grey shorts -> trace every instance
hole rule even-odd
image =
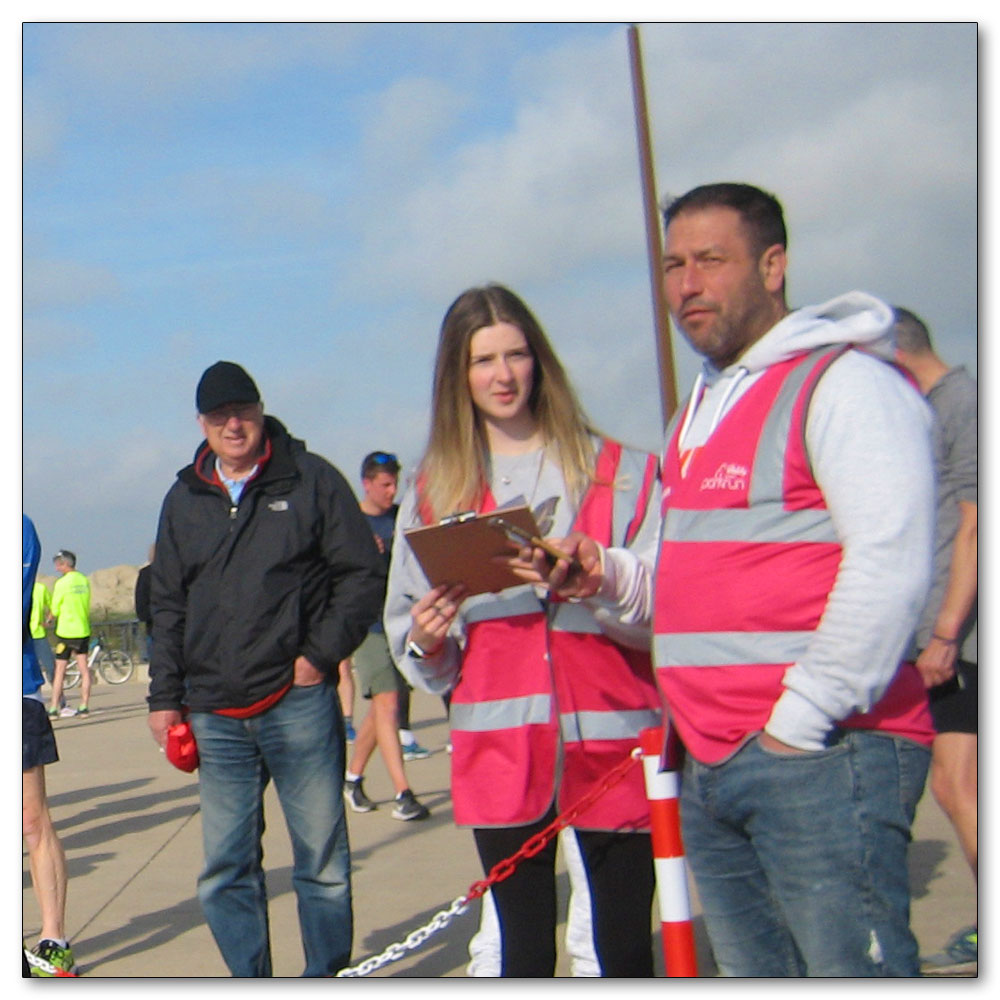
[[[405,691],[407,687],[406,681],[399,672],[390,654],[385,634],[370,632],[353,655],[352,659],[357,675],[360,689],[363,697],[370,699],[374,694]]]

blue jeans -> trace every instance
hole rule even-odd
[[[261,840],[264,829],[263,794],[269,780],[274,780],[293,846],[293,878],[306,963],[304,976],[329,976],[349,964],[353,934],[353,921],[348,834],[342,794],[345,763],[344,729],[335,685],[325,683],[293,688],[271,709],[245,720],[204,712],[191,713],[190,722],[198,744],[201,807],[205,864],[198,881],[198,894],[210,928],[233,976],[271,976],[271,962],[266,891]]]
[[[917,976],[919,965],[917,945],[908,925],[910,896],[907,854],[913,817],[924,786],[930,756],[927,749],[912,742],[864,731],[844,730],[822,752],[781,755],[763,750],[754,738],[725,762],[710,767],[687,758],[681,789],[682,833],[686,856],[694,876],[715,958],[722,975],[744,977],[824,976],[829,977]]]

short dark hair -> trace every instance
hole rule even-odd
[[[925,354],[933,351],[929,332],[925,323],[914,313],[902,307],[894,306],[894,331],[896,348],[911,354]]]
[[[752,185],[732,182],[723,182],[699,186],[676,198],[668,201],[663,205],[664,227],[668,228],[673,219],[686,212],[724,206],[738,212],[749,232],[752,245],[758,254],[777,244],[787,248],[787,235],[782,206],[775,196]]]
[[[367,455],[363,460],[361,467],[361,479],[371,479],[380,472],[387,472],[392,475],[398,476],[401,466],[395,454],[383,451],[375,451]]]
[[[72,569],[75,568],[76,562],[76,557],[74,553],[68,550],[60,549],[53,557],[53,562],[59,561],[63,561],[70,565]]]

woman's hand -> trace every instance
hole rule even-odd
[[[429,655],[437,651],[441,646],[464,598],[466,588],[460,584],[454,586],[445,584],[434,588],[413,605],[410,611],[412,622],[408,638]]]
[[[603,580],[603,565],[600,545],[595,540],[580,532],[574,532],[564,538],[552,538],[545,540],[563,553],[565,557],[554,561],[546,551],[538,547],[523,547],[507,563],[514,573],[526,582],[543,585],[551,592],[564,599],[584,599],[597,593]]]

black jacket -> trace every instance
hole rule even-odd
[[[139,569],[136,581],[134,595],[134,602],[137,618],[146,625],[147,631],[151,631],[152,615],[150,601],[151,575],[151,565],[147,564]]]
[[[265,431],[272,453],[260,474],[248,482],[237,506],[233,506],[225,489],[211,482],[215,457],[204,442],[166,496],[161,511],[152,576],[153,644],[148,703],[151,711],[188,706],[195,711],[247,707],[278,691],[292,679],[294,659],[302,653],[335,684],[338,662],[357,649],[369,626],[380,616],[386,576],[369,527],[356,498],[342,474],[322,458],[311,453],[273,417],[265,417]]]

